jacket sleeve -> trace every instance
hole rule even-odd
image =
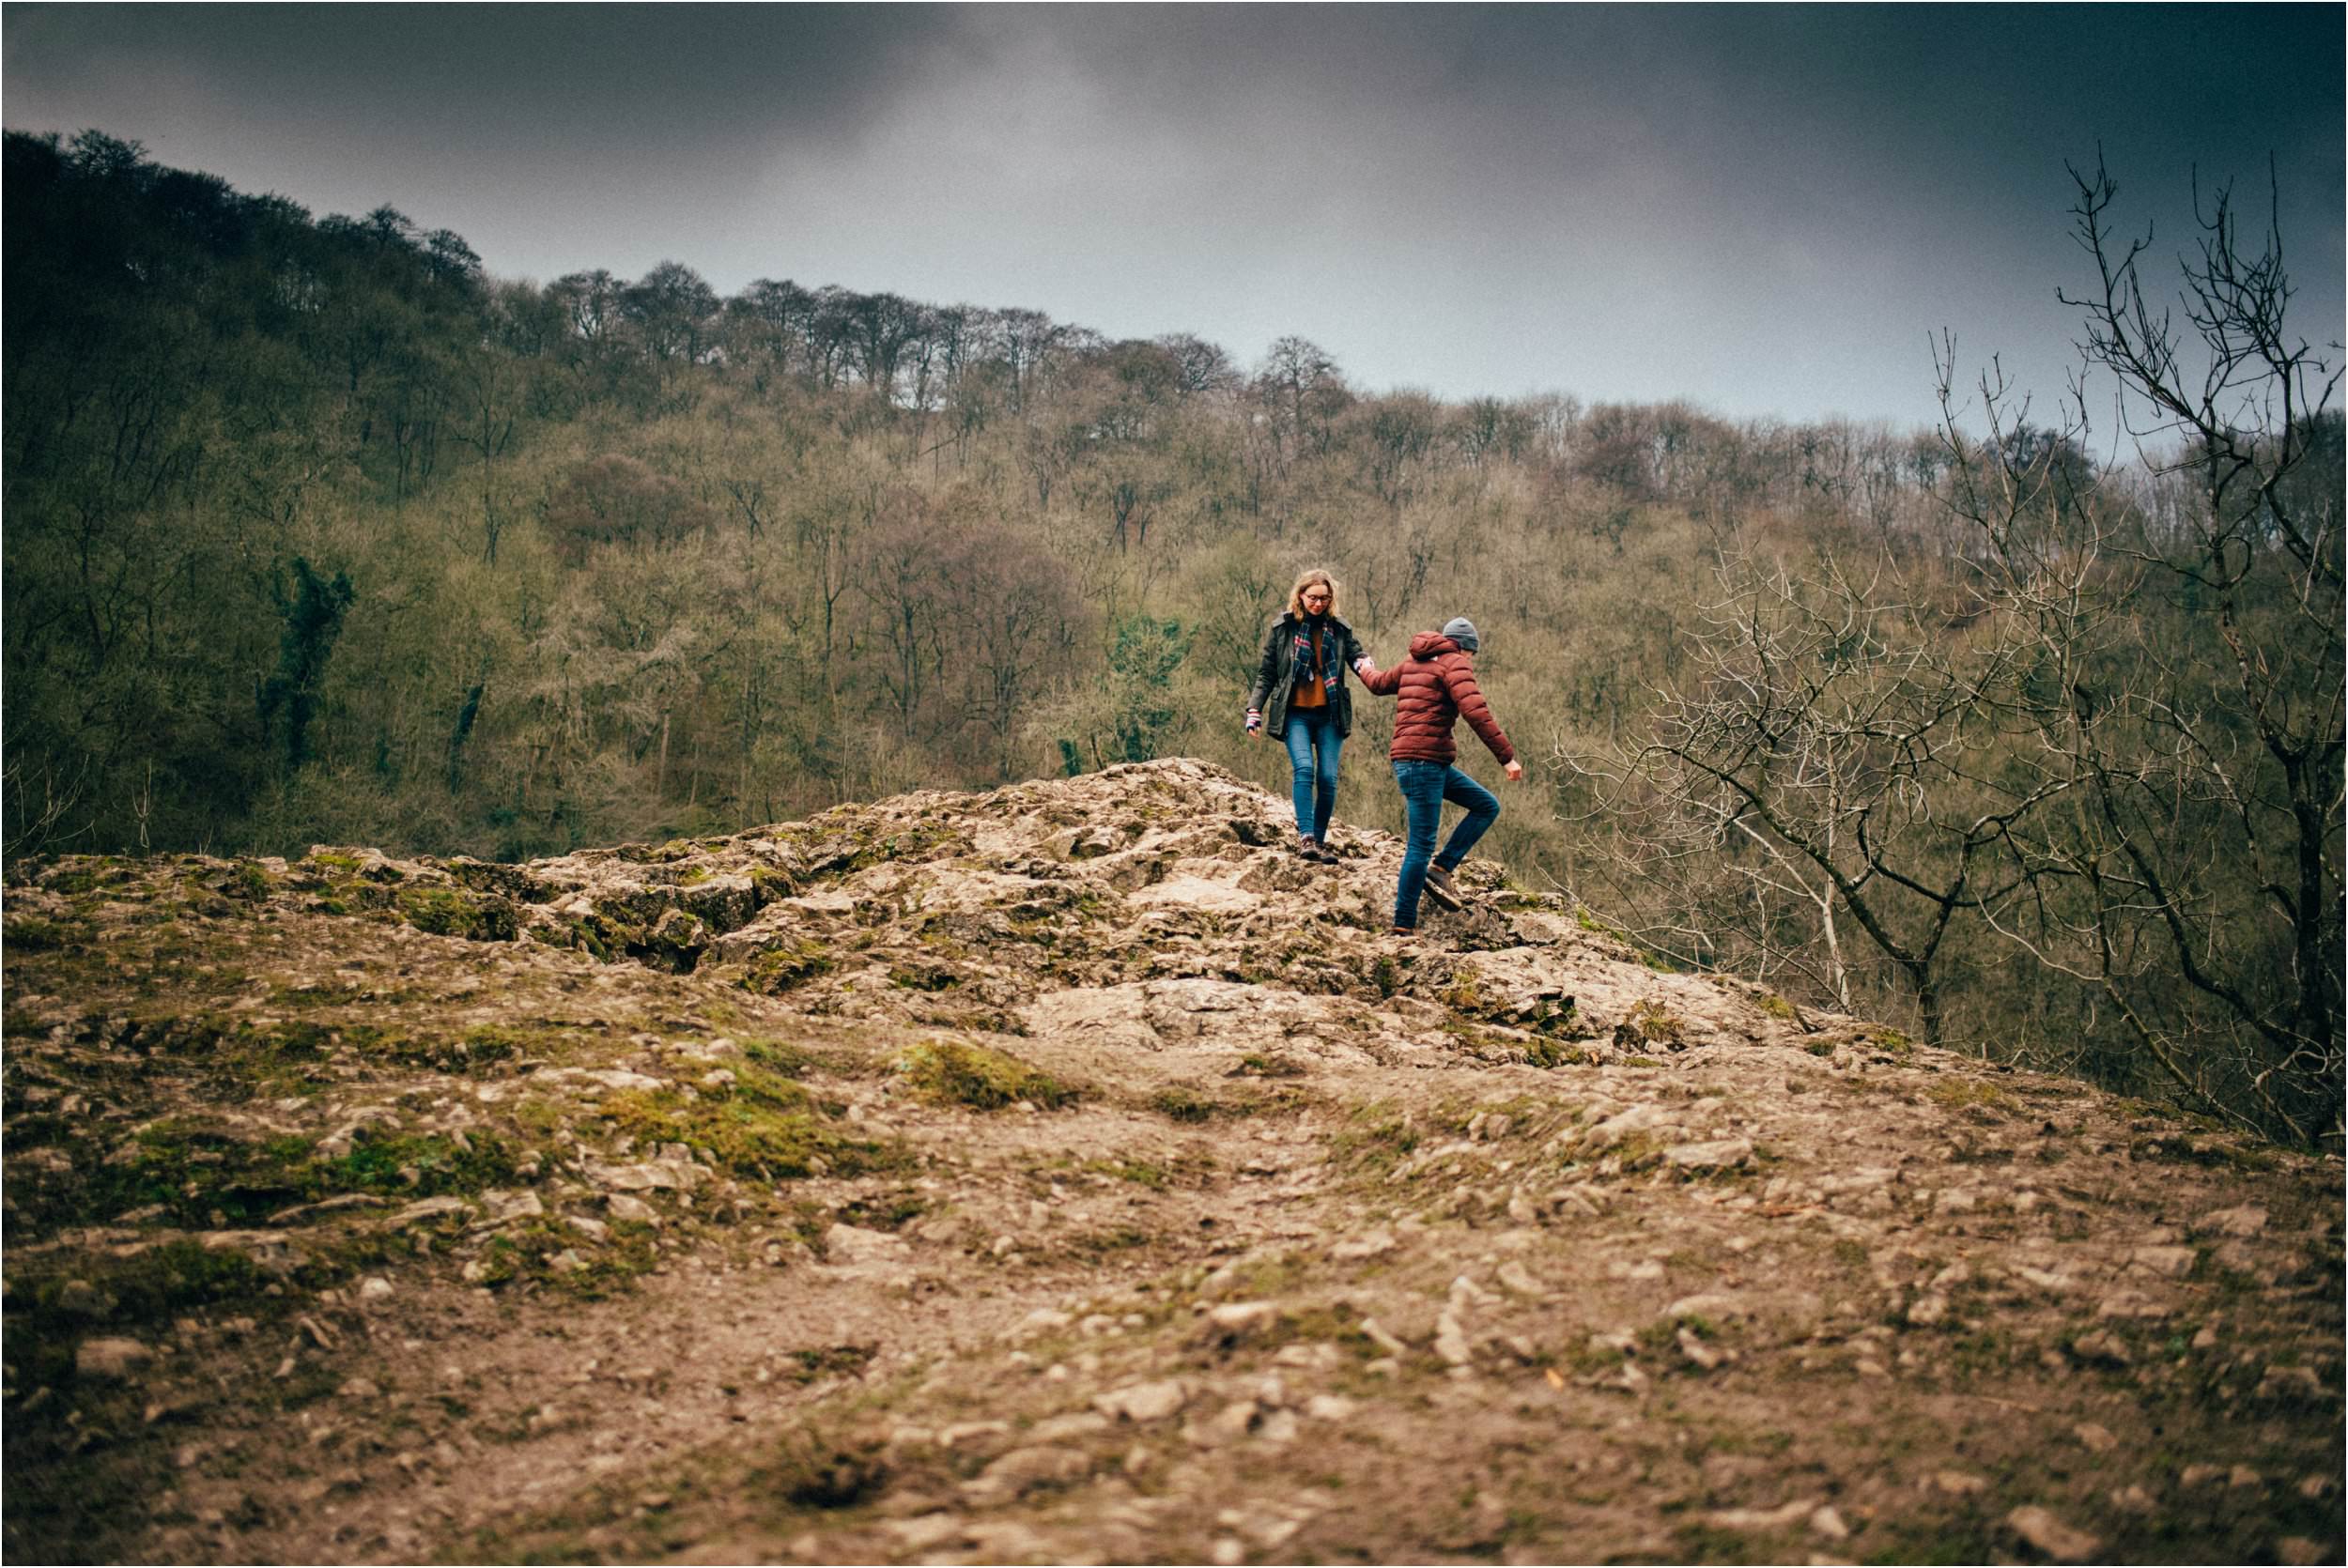
[[[1373,695],[1393,696],[1399,691],[1403,665],[1398,663],[1383,669],[1375,669],[1362,677],[1364,687]]]
[[[1285,618],[1275,617],[1268,628],[1260,653],[1259,671],[1246,706],[1252,711],[1262,711],[1276,681]]]
[[[1345,668],[1352,669],[1367,682],[1368,676],[1356,668],[1368,659],[1368,654],[1358,637],[1349,626],[1346,630],[1341,661]],[[1374,661],[1370,669],[1375,669]]]
[[[1464,657],[1439,660],[1438,669],[1446,689],[1461,715],[1503,766],[1516,759],[1513,747],[1496,721],[1475,680],[1471,662]]]

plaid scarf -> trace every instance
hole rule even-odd
[[[1292,662],[1295,672],[1294,684],[1300,688],[1309,680],[1320,679],[1333,698],[1342,683],[1342,670],[1326,664],[1325,653],[1328,628],[1324,620],[1316,630],[1313,621],[1299,622],[1293,639]]]

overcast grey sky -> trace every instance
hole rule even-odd
[[[321,215],[391,206],[466,237],[496,274],[543,279],[598,265],[626,277],[674,257],[730,293],[762,275],[947,302],[1029,306],[1120,338],[1193,331],[1251,364],[1282,333],[1312,338],[1364,389],[1419,386],[1449,398],[1562,390],[1590,400],[1685,397],[1727,416],[1932,418],[1932,336],[1951,328],[1969,367],[1992,355],[2049,400],[2060,391],[2074,325],[2052,293],[2084,280],[2067,228],[2065,163],[2105,159],[2122,187],[2121,216],[2170,257],[2193,241],[2190,177],[2235,176],[2262,219],[2273,155],[2300,334],[2324,345],[2342,336],[2343,7],[1080,7],[6,6],[0,118],[18,131],[101,130],[143,142],[157,160],[288,196]]]

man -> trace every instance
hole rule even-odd
[[[1453,727],[1463,716],[1514,782],[1522,779],[1523,770],[1476,684],[1472,660],[1480,641],[1473,622],[1460,616],[1446,623],[1440,633],[1418,633],[1410,643],[1409,657],[1388,669],[1365,675],[1367,690],[1398,698],[1389,759],[1407,805],[1407,838],[1395,903],[1393,934],[1406,939],[1415,933],[1421,891],[1447,909],[1462,907],[1452,872],[1499,816],[1499,800],[1455,765]],[[1443,803],[1447,800],[1467,809],[1438,856],[1434,852]]]

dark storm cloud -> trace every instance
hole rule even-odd
[[[1930,414],[1929,333],[1947,325],[1979,356],[2004,349],[2046,390],[2060,386],[2071,321],[2051,296],[2081,265],[2065,236],[2066,160],[2092,163],[2099,143],[2165,256],[2191,239],[2191,176],[2241,176],[2263,218],[2266,159],[2274,154],[2308,336],[2340,334],[2340,10],[2338,7],[1879,7],[10,8],[7,10],[7,124],[69,131],[87,124],[145,140],[158,157],[339,211],[387,202],[466,235],[497,270],[542,277],[584,265],[627,273],[676,255],[731,290],[762,274],[1045,311],[1121,335],[1196,330],[1250,359],[1283,331],[1315,337],[1367,385],[1420,384],[1450,396],[1561,387],[1596,397],[1691,397],[1732,412]]]
[[[10,6],[6,16],[8,94],[43,102],[100,91],[116,80],[173,82],[246,105],[255,117],[286,126],[331,125],[441,145],[450,154],[528,154],[557,145],[577,158],[681,150],[704,155],[747,133],[780,131],[819,140],[853,135],[859,119],[884,103],[905,59],[953,37],[953,13],[935,8],[504,5],[390,6]]]

